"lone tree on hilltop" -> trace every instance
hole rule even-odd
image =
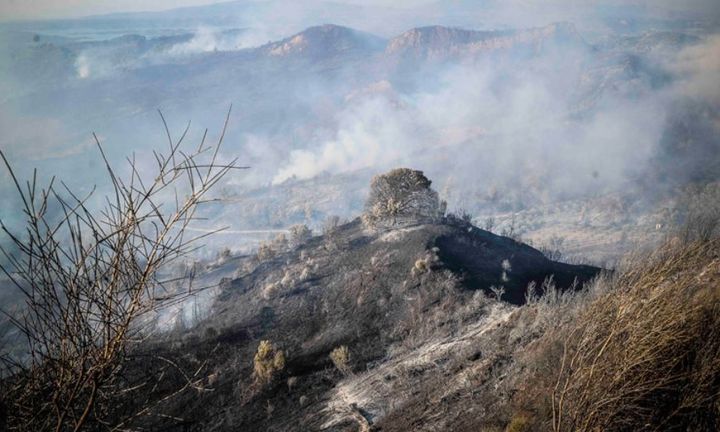
[[[430,222],[437,220],[441,216],[440,203],[437,192],[430,187],[432,182],[420,171],[404,168],[396,168],[384,174],[374,176],[371,182],[370,194],[365,206],[365,211],[362,218],[364,223],[369,227],[392,226],[409,223]]]

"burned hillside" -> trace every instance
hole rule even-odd
[[[205,429],[288,430],[301,425],[304,430],[343,430],[353,411],[349,407],[335,408],[336,385],[341,377],[380,367],[392,357],[446,338],[455,338],[506,318],[513,308],[507,303],[524,304],[530,286],[530,296],[540,294],[546,287],[575,290],[598,274],[599,268],[555,263],[534,248],[480,229],[453,215],[440,215],[440,203],[437,207],[422,204],[417,220],[410,209],[399,220],[397,212],[382,213],[375,204],[374,223],[385,217],[384,224],[369,224],[366,217],[326,228],[325,232],[296,246],[267,245],[260,254],[235,262],[246,271],[235,278],[226,279],[209,317],[170,349],[208,362],[208,370],[212,372],[214,391],[199,394],[192,410],[185,404],[178,405],[174,416],[197,419],[194,427]],[[258,347],[262,343],[283,354],[282,364],[274,365],[270,353],[269,375],[261,380],[257,373]],[[419,171],[392,171],[389,175],[406,174],[414,186],[407,189],[413,197],[433,196],[429,181]],[[344,373],[334,366],[330,354],[344,348]],[[379,417],[385,410],[360,406],[356,409]],[[401,194],[388,198],[392,203],[408,197]],[[483,358],[482,351],[472,355],[477,361]],[[349,409],[347,419],[338,410]],[[381,175],[373,183],[384,183]]]

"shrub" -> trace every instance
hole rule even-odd
[[[287,378],[287,383],[288,391],[292,391],[293,388],[296,387],[298,381],[298,377],[294,376]]]
[[[426,272],[429,271],[429,266],[426,260],[424,259],[418,259],[415,263],[412,272],[414,274],[421,274]]]
[[[270,382],[277,374],[279,372],[283,370],[285,366],[285,356],[283,351],[278,349],[268,340],[262,340],[259,345],[253,361],[255,379],[259,382],[264,383]]]
[[[547,258],[553,261],[560,261],[563,257],[563,253],[562,251],[565,239],[565,238],[561,236],[554,235],[549,239],[548,243],[540,247],[539,249],[543,254]]]
[[[464,209],[459,210],[460,218],[463,222],[464,223],[468,225],[472,225],[473,218],[472,214],[468,211]]]
[[[323,225],[323,235],[331,235],[335,234],[338,229],[340,225],[340,220],[339,216],[334,215],[327,218]]]
[[[257,249],[256,256],[259,261],[266,261],[271,259],[275,257],[277,253],[275,249],[270,245],[262,241]]]
[[[349,375],[351,373],[350,364],[349,366],[350,356],[349,352],[348,347],[343,345],[336,348],[328,355],[332,361],[334,365],[339,371],[345,375]]]
[[[483,229],[491,233],[495,225],[495,218],[491,216],[486,218],[484,222]]]
[[[502,286],[499,287],[495,286],[491,286],[490,289],[497,301],[501,301],[502,297],[505,293],[505,288]]]
[[[436,247],[432,249],[427,251],[424,257],[419,259],[414,263],[411,273],[414,276],[418,276],[425,273],[432,271],[434,267],[436,267],[439,262],[439,258],[437,254],[438,250]]]
[[[263,299],[267,300],[273,297],[282,287],[282,284],[279,280],[274,282],[269,282],[264,285],[262,289],[261,294]]]
[[[530,423],[528,418],[524,415],[515,415],[505,429],[505,432],[526,432],[530,430]]]
[[[289,232],[289,245],[294,248],[299,246],[303,244],[309,240],[312,236],[312,231],[304,224],[298,224],[290,227]]]
[[[272,248],[277,251],[285,251],[287,250],[289,246],[289,242],[286,235],[282,233],[280,233],[272,240],[271,245]]]
[[[220,264],[227,262],[232,256],[232,252],[229,248],[225,247],[218,254],[218,256],[216,261]]]
[[[516,219],[516,215],[513,214],[508,225],[503,228],[500,234],[502,236],[510,238],[518,242],[522,242],[522,233],[518,227],[518,223]]]
[[[332,216],[325,220],[323,227],[323,237],[325,250],[334,251],[341,249],[346,246],[340,234],[340,218],[337,216]]]

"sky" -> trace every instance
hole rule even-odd
[[[153,11],[170,9],[187,6],[204,5],[225,2],[229,0],[0,0],[0,20],[33,19],[62,18],[119,12]],[[411,6],[432,2],[430,0],[334,0],[343,3],[373,5],[384,5],[396,7]],[[288,0],[293,3],[304,0]]]
[[[0,21],[28,19],[41,19],[74,17],[119,12],[154,11],[187,6],[205,5],[215,3],[221,3],[227,0],[66,0],[0,0]],[[639,5],[651,8],[659,7],[671,10],[692,11],[716,14],[720,11],[720,0],[503,0],[502,4],[521,10],[525,6],[570,7],[604,5]],[[435,0],[330,0],[336,2],[377,6],[400,7],[410,7],[441,1]],[[446,4],[459,3],[469,0],[445,0]],[[288,0],[288,2],[294,4],[316,0]]]
[[[49,18],[60,18],[117,12],[155,10],[160,10],[178,7],[218,3],[218,0],[0,0],[0,15],[3,20]]]

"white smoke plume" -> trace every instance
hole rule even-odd
[[[720,35],[712,35],[701,43],[685,48],[672,58],[668,68],[679,78],[675,90],[690,97],[703,99],[720,105]]]
[[[256,47],[264,44],[279,36],[265,29],[244,29],[240,31],[225,31],[218,29],[205,26],[201,26],[194,33],[193,37],[188,41],[174,45],[166,52],[170,56],[184,56],[202,53],[225,51],[234,51]]]

